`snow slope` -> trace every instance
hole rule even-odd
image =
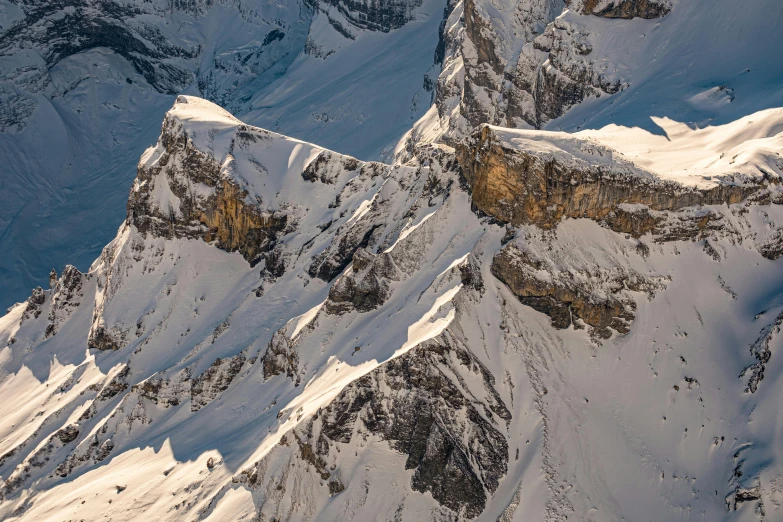
[[[630,160],[663,176],[683,182],[704,183],[723,177],[737,175],[749,177],[766,176],[772,178],[783,175],[783,158],[780,153],[783,142],[783,108],[774,108],[750,114],[730,123],[698,128],[666,118],[651,118],[664,134],[652,133],[637,127],[630,128],[613,124],[600,129],[577,132],[576,136],[589,138],[620,151]]]
[[[722,126],[763,110],[783,105],[783,91],[780,86],[781,64],[777,58],[780,47],[779,35],[783,32],[783,16],[776,1],[756,1],[737,9],[735,3],[723,0],[710,3],[676,0],[671,12],[662,18],[651,20],[622,20],[580,16],[578,21],[590,31],[596,61],[609,63],[626,87],[615,96],[601,98],[579,106],[546,128],[574,131],[580,128],[600,128],[611,124],[641,128],[657,134],[662,134],[654,118],[666,118],[698,128],[714,125]],[[569,11],[564,17],[574,19],[577,15]]]

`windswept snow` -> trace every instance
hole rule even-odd
[[[780,85],[783,64],[779,58],[783,31],[783,13],[777,0],[758,0],[744,4],[740,10],[733,0],[717,0],[706,3],[696,0],[679,0],[672,2],[672,10],[662,18],[647,20],[636,18],[629,20],[600,18],[567,11],[560,17],[583,28],[590,34],[591,54],[595,61],[607,64],[627,86],[617,94],[587,101],[547,124],[546,129],[572,131],[601,128],[613,124],[632,128],[637,127],[659,135],[663,133],[653,118],[666,118],[696,127],[721,126],[770,108],[783,106],[783,90]]]
[[[723,183],[741,183],[766,179],[772,181],[783,177],[783,108],[774,108],[752,114],[728,124],[701,128],[664,118],[652,118],[663,134],[653,133],[638,127],[630,128],[613,124],[597,130],[586,130],[575,133],[509,129],[490,125],[491,133],[507,148],[556,161],[562,166],[597,167],[609,170],[620,170],[647,179],[661,179],[675,181],[684,185],[706,188]]]
[[[710,181],[733,176],[751,178],[767,177],[775,180],[783,177],[783,108],[775,108],[748,115],[733,122],[722,125],[700,127],[664,118],[653,117],[652,121],[663,131],[660,135],[637,127],[630,128],[617,125],[610,125],[598,130],[579,131],[575,136],[593,140],[621,152],[623,157],[639,166],[666,178],[678,181],[685,184],[708,185]]]

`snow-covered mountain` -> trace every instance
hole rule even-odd
[[[778,58],[783,22],[779,1],[758,0],[738,8],[735,1],[717,0],[708,3],[689,0],[467,0],[453,4],[453,9],[444,26],[443,69],[438,79],[436,103],[411,132],[412,145],[423,141],[458,141],[482,122],[516,128],[539,128],[572,132],[587,128],[601,128],[611,124],[641,128],[655,134],[664,134],[653,118],[668,118],[697,127],[728,123],[761,110],[783,105],[783,91],[779,82],[783,69]]]
[[[181,95],[166,116],[158,143],[143,154],[127,207],[127,220],[87,273],[70,266],[9,311],[0,324],[3,372],[2,517],[23,520],[161,517],[171,520],[571,519],[750,520],[779,518],[780,470],[776,450],[781,280],[783,165],[772,151],[754,155],[756,169],[714,168],[699,177],[636,161],[601,142],[609,137],[483,127],[455,150],[438,144],[421,150],[418,164],[395,166],[366,162],[242,123],[216,104]],[[783,111],[771,110],[743,126],[746,150],[760,139],[747,131],[779,128]]]
[[[479,520],[484,521],[783,520],[783,467],[779,455],[783,304],[783,120],[780,51],[783,13],[769,0],[738,7],[723,1],[473,1],[467,2],[322,2],[250,9],[245,3],[123,4],[133,13],[73,6],[0,4],[14,22],[6,60],[16,122],[28,96],[37,107],[1,136],[12,162],[48,162],[44,149],[45,110],[64,112],[51,92],[59,65],[33,65],[57,45],[57,21],[78,14],[66,27],[86,31],[68,45],[87,43],[62,66],[62,75],[79,75],[78,60],[109,60],[103,74],[81,81],[70,100],[101,125],[69,128],[99,140],[118,119],[94,116],[93,101],[115,88],[132,89],[117,114],[166,114],[156,143],[141,154],[119,229],[88,270],[68,265],[0,319],[0,518],[7,520]],[[118,170],[144,134],[136,128],[106,153]],[[240,47],[249,34],[271,34],[274,12],[283,24],[262,50]],[[86,36],[131,48],[91,48]],[[37,71],[41,72],[42,91],[31,91]],[[238,16],[233,31],[222,24]]]
[[[52,267],[71,263],[85,270],[115,232],[140,153],[156,140],[162,116],[180,92],[195,94],[218,103],[252,123],[300,137],[366,159],[375,159],[394,144],[430,106],[432,95],[425,87],[425,74],[438,75],[434,60],[445,2],[437,0],[395,2],[381,9],[358,2],[348,9],[327,2],[238,0],[202,1],[81,0],[70,2],[0,0],[0,156],[5,160],[0,172],[0,305],[3,309],[24,297]],[[375,17],[382,21],[372,24],[359,21]]]
[[[22,299],[51,267],[72,263],[84,270],[113,235],[139,153],[156,139],[160,118],[179,92],[211,99],[251,123],[362,158],[407,161],[416,143],[460,140],[481,122],[520,128],[539,127],[570,131],[619,124],[662,134],[650,116],[666,117],[692,125],[723,124],[781,103],[779,45],[781,22],[777,0],[757,0],[739,10],[728,0],[711,3],[663,0],[585,1],[539,0],[447,2],[443,0],[409,0],[370,2],[291,0],[270,3],[257,0],[192,1],[82,0],[71,2],[1,0],[0,5],[0,151],[4,159],[0,208],[0,307]],[[413,127],[407,139],[394,146]]]

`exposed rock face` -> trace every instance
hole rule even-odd
[[[257,262],[259,254],[269,249],[273,241],[274,233],[284,229],[286,222],[285,216],[276,216],[265,213],[246,204],[244,200],[246,194],[233,184],[223,179],[217,189],[214,207],[210,206],[198,213],[198,220],[209,228],[202,238],[208,242],[215,240],[220,247],[230,251],[237,250],[252,263]]]
[[[247,360],[243,354],[232,357],[218,359],[196,378],[192,378],[192,368],[186,368],[169,377],[160,371],[136,385],[128,386],[131,375],[130,367],[126,366],[100,390],[95,399],[84,411],[78,420],[80,424],[86,425],[99,413],[107,413],[104,402],[123,394],[117,405],[102,422],[90,438],[82,440],[80,444],[67,454],[54,470],[56,476],[65,477],[71,474],[77,467],[105,460],[116,446],[113,439],[118,432],[128,430],[136,423],[143,425],[150,423],[149,410],[156,408],[175,408],[187,399],[191,400],[190,412],[196,412],[208,404],[227,389]],[[54,436],[66,445],[78,438],[80,433],[79,423],[59,430]],[[23,478],[15,487],[24,482]],[[251,365],[256,359],[250,359]]]
[[[98,400],[108,400],[116,396],[129,388],[128,377],[130,374],[130,367],[126,365],[123,369],[119,372],[103,387],[98,395]]]
[[[117,327],[107,328],[105,324],[100,316],[96,316],[96,319],[87,337],[87,349],[104,351],[109,350],[118,350],[124,346],[127,332],[123,331]]]
[[[274,248],[276,235],[286,227],[287,219],[286,214],[264,211],[260,201],[248,202],[248,193],[223,173],[231,169],[231,165],[220,165],[216,159],[196,148],[174,119],[167,119],[164,123],[159,145],[166,149],[157,163],[151,167],[139,166],[137,180],[128,202],[128,220],[144,234],[149,233],[161,237],[175,237],[200,238],[228,251],[239,251],[253,266]],[[157,184],[165,183],[179,201],[178,208],[161,208],[152,198]],[[234,141],[239,147],[244,142],[253,142],[264,139],[264,135],[249,127],[242,126],[235,135]],[[198,194],[194,192],[196,186],[207,186],[208,194]]]
[[[192,377],[192,369],[188,367],[174,375],[169,377],[163,374],[154,375],[132,388],[132,392],[136,393],[142,398],[164,407],[177,406],[187,398],[190,398],[190,410],[195,413],[207,405],[228,388],[234,379],[247,362],[254,363],[255,359],[248,360],[242,353],[235,356],[216,359],[206,370],[196,377]]]
[[[358,226],[353,227],[345,234],[340,236],[339,242],[335,244],[314,258],[308,270],[308,274],[313,277],[317,277],[325,281],[331,281],[347,267],[352,260],[354,252],[361,248],[365,248],[369,246],[374,234],[380,227],[365,223]]]
[[[60,440],[63,444],[67,444],[73,441],[78,437],[79,433],[78,427],[74,425],[70,425],[60,430],[55,434]]]
[[[774,260],[783,256],[783,230],[779,229],[759,246],[759,251],[766,259]]]
[[[527,0],[502,4],[483,0],[471,0],[458,4],[450,4],[451,13],[446,16],[438,58],[443,63],[434,98],[439,118],[440,140],[452,145],[484,123],[514,128],[541,128],[587,99],[614,95],[627,87],[630,81],[627,64],[617,63],[617,58],[607,58],[600,35],[590,33],[595,29],[586,16],[599,16],[609,18],[658,18],[667,14],[672,5],[666,0]],[[419,129],[414,128],[408,139],[413,142],[420,140]]]
[[[55,335],[60,324],[66,320],[80,304],[84,295],[83,288],[83,282],[87,277],[72,265],[67,265],[64,270],[61,279],[53,281],[51,290],[52,294],[51,304],[49,312],[49,323],[44,336],[49,337]]]
[[[179,405],[184,398],[189,395],[192,388],[192,382],[189,369],[187,369],[168,379],[165,375],[159,374],[153,375],[139,384],[132,387],[131,391],[143,398],[165,407]]]
[[[638,238],[648,233],[652,234],[654,242],[659,243],[674,241],[690,241],[704,239],[714,234],[725,234],[732,235],[737,233],[720,212],[710,209],[699,207],[690,208],[687,212],[679,211],[654,211],[645,205],[620,204],[604,218],[601,222],[612,230]],[[774,240],[769,240],[758,248],[763,256],[766,249],[774,249]]]
[[[31,318],[38,318],[42,312],[42,308],[46,300],[46,292],[40,287],[36,287],[33,291],[31,295],[27,300],[25,309],[22,321]]]
[[[495,39],[489,22],[482,17],[474,0],[464,1],[464,10],[465,38],[462,43],[462,55],[468,58],[464,60],[465,78],[460,106],[462,114],[471,126],[476,126],[483,122],[496,122],[501,118],[496,107],[486,103],[486,98],[498,91],[503,80],[502,76],[505,65],[502,56],[499,42]]]
[[[78,428],[72,424],[59,430],[48,438],[44,444],[39,447],[25,460],[23,465],[17,467],[0,486],[0,499],[5,498],[17,491],[32,475],[35,470],[40,469],[46,466],[50,460],[52,454],[63,447],[68,445],[78,438],[79,434]]]
[[[88,338],[88,348],[104,351],[109,350],[119,350],[122,346],[121,334],[120,336],[118,332],[111,332],[103,325],[98,325],[92,329]]]
[[[390,254],[386,253],[375,255],[360,247],[353,255],[353,270],[342,277],[331,287],[325,308],[328,313],[341,313],[354,309],[360,312],[367,312],[380,306],[388,297],[390,291],[388,282],[400,279],[401,274]]]
[[[621,79],[612,68],[612,64],[593,57],[592,52],[591,36],[586,28],[574,21],[558,18],[548,24],[543,32],[523,48],[515,64],[510,65],[511,86],[508,96],[507,121],[501,124],[511,127],[523,127],[527,124],[539,128],[549,121],[565,114],[570,108],[588,98],[614,94],[620,91],[624,85]]]
[[[102,440],[97,432],[90,441],[90,443],[78,448],[76,452],[70,454],[69,457],[58,465],[54,472],[58,477],[66,477],[78,466],[88,462],[100,462],[109,457],[114,447],[113,441],[109,438]],[[101,431],[105,433],[105,424]]]
[[[340,477],[340,469],[327,464],[339,458],[340,448],[359,438],[376,437],[407,457],[405,467],[414,471],[410,486],[414,491],[429,492],[443,506],[468,518],[474,518],[483,510],[490,494],[496,490],[508,467],[508,442],[501,431],[512,416],[497,393],[492,375],[457,337],[447,333],[437,340],[426,343],[388,362],[344,388],[335,400],[316,414],[311,420],[283,436],[279,447],[287,454],[292,447],[298,460],[303,460],[321,478],[320,485],[328,485],[330,495],[338,494],[346,487]],[[266,462],[273,457],[266,457],[233,479],[261,491],[285,488],[288,472],[280,476],[276,466]],[[467,389],[465,379],[484,384],[484,395],[475,396],[476,388]],[[285,467],[293,466],[287,456]],[[313,494],[302,491],[299,495]]]
[[[328,441],[347,443],[351,441],[356,423],[360,420],[365,429],[382,437],[396,450],[408,455],[405,468],[415,470],[411,485],[415,491],[429,491],[435,499],[456,512],[462,511],[471,519],[482,511],[487,498],[485,490],[494,493],[507,468],[508,445],[505,438],[494,425],[497,421],[510,419],[510,413],[496,395],[496,417],[490,412],[479,412],[464,390],[459,389],[441,368],[455,365],[453,357],[468,367],[475,359],[465,349],[446,341],[442,343],[430,343],[392,361],[348,386],[322,413],[321,436],[327,440],[317,444],[320,453],[328,452]],[[480,372],[480,378],[489,379],[489,374]]]
[[[335,237],[329,247],[313,258],[307,273],[312,277],[317,277],[325,281],[331,281],[341,273],[352,262],[354,253],[359,249],[368,247],[376,242],[385,225],[378,219],[383,212],[384,203],[375,198],[369,204],[368,219],[363,219],[357,223],[351,223],[350,227],[337,229]],[[353,161],[349,160],[342,163],[349,172],[356,172],[360,178],[371,180],[381,179],[389,174],[388,167],[374,162],[359,164]],[[329,179],[326,170],[335,168],[333,166],[328,168],[318,163],[325,157],[320,155],[306,170],[303,174],[308,179]],[[356,191],[358,184],[349,181],[330,204],[332,208],[339,207],[342,201]],[[333,223],[326,223],[324,230],[329,229]]]
[[[572,107],[587,98],[615,94],[626,85],[615,65],[593,54],[593,36],[578,17],[559,17],[568,6],[564,0],[531,0],[505,6],[487,5],[480,0],[464,2],[464,11],[461,25],[449,18],[449,27],[444,33],[443,71],[438,79],[435,99],[440,118],[447,120],[442,138],[446,143],[454,143],[483,123],[520,128],[533,127],[540,128],[550,120],[561,116]],[[506,16],[498,16],[498,9]]]
[[[464,19],[466,35],[471,41],[475,47],[477,54],[476,68],[482,68],[486,66],[496,74],[502,74],[504,66],[504,64],[498,54],[499,49],[496,49],[496,44],[492,37],[492,31],[489,23],[483,19],[477,10],[477,6],[475,0],[467,0],[464,4]]]
[[[670,0],[578,0],[575,7],[585,14],[591,14],[608,18],[620,18],[629,19],[637,17],[649,19],[655,18],[659,18],[668,14],[671,9]]]
[[[542,145],[536,132],[509,131],[483,126],[471,139],[457,148],[457,154],[472,194],[474,209],[513,226],[533,225],[545,230],[553,229],[565,218],[584,218],[593,220],[612,230],[636,238],[651,234],[655,243],[703,240],[703,251],[718,262],[723,256],[711,243],[713,237],[740,237],[742,227],[734,222],[744,211],[734,212],[730,219],[720,212],[702,206],[739,203],[753,195],[749,203],[771,200],[771,196],[763,197],[766,184],[778,182],[766,176],[702,188],[682,185],[639,169],[612,150],[597,144],[564,136]],[[634,318],[635,302],[626,291],[645,291],[651,296],[658,283],[627,268],[572,267],[570,273],[563,272],[520,242],[507,245],[493,260],[491,270],[525,304],[550,316],[556,329],[586,324],[598,338],[609,338],[612,331],[627,333]],[[772,232],[755,247],[766,257],[774,258],[779,250],[779,234]],[[643,257],[649,255],[649,247],[640,242],[637,253]]]
[[[707,189],[697,189],[639,174],[630,164],[619,159],[610,166],[561,158],[551,155],[509,146],[496,137],[492,128],[484,125],[467,144],[459,147],[458,154],[465,176],[470,184],[475,208],[501,221],[517,225],[530,223],[546,229],[554,227],[562,218],[586,218],[596,220],[608,219],[609,224],[616,224],[621,231],[641,233],[655,226],[655,219],[645,218],[640,223],[617,218],[625,212],[617,207],[623,204],[642,204],[653,210],[674,210],[697,205],[727,204],[738,203],[761,188],[760,184],[737,185],[720,185]],[[595,155],[611,155],[612,151],[595,144],[584,143],[581,147],[595,148]]]
[[[464,78],[459,85],[461,77],[454,74],[450,62],[455,58],[449,57],[444,63],[444,72],[439,80],[436,96],[439,112],[442,117],[450,113],[454,97],[459,96],[459,113],[468,125],[464,126],[457,121],[452,121],[449,135],[457,135],[483,123],[505,125],[512,121],[521,125],[535,124],[536,82],[538,59],[527,68],[521,67],[514,68],[510,51],[513,46],[507,34],[511,28],[522,44],[532,42],[563,9],[562,2],[548,0],[517,3],[517,11],[508,15],[513,16],[512,28],[505,27],[488,13],[483,3],[472,0],[464,3],[464,34],[447,34],[454,41],[445,43],[451,54],[461,57],[461,64],[464,68]]]
[[[693,212],[666,213],[664,220],[660,221],[652,230],[655,241],[661,243],[671,241],[676,241],[704,239],[712,234],[728,232],[729,234],[734,233],[726,222],[723,215],[711,209],[698,209]],[[625,230],[621,228],[617,231],[624,232]]]
[[[52,66],[64,58],[85,50],[97,47],[106,47],[126,58],[149,83],[162,92],[173,93],[179,91],[193,79],[193,74],[174,62],[172,58],[194,58],[199,51],[197,47],[184,47],[169,40],[159,29],[152,25],[136,27],[130,21],[143,14],[143,10],[136,6],[114,2],[103,2],[100,10],[93,8],[93,2],[87,0],[75,2],[27,2],[28,15],[22,22],[0,36],[0,53],[5,55],[14,51],[19,42],[24,41],[46,46],[43,56],[48,66]]]
[[[401,27],[413,19],[413,11],[422,5],[422,0],[386,0],[382,2],[367,0],[310,0],[321,9],[328,13],[328,6],[333,6],[353,25],[358,28],[386,32]],[[340,22],[330,20],[334,25]]]
[[[609,228],[615,231],[628,234],[636,238],[640,237],[655,229],[665,219],[660,213],[656,213],[645,206],[640,206],[626,205],[620,204],[604,218]]]
[[[298,355],[284,331],[276,331],[270,341],[262,361],[263,371],[265,379],[284,373],[292,380],[298,373]]]
[[[582,327],[583,323],[591,327],[594,335],[600,338],[610,338],[613,331],[623,334],[627,333],[635,315],[636,304],[630,292],[647,292],[650,297],[659,286],[657,282],[621,266],[605,267],[598,265],[579,269],[572,267],[568,270],[558,270],[551,261],[511,242],[493,258],[491,268],[492,274],[506,284],[522,303],[549,316],[555,328]]]
[[[360,167],[358,160],[335,154],[330,151],[322,151],[318,155],[303,171],[301,175],[303,179],[313,182],[317,181],[326,184],[335,184],[337,179],[342,172],[346,171],[356,172]]]
[[[241,102],[235,93],[274,65],[291,61],[304,44],[308,20],[313,11],[305,2],[251,9],[241,0],[218,2],[225,12],[215,13],[216,4],[210,0],[180,1],[98,1],[94,0],[52,1],[33,0],[24,2],[23,16],[14,23],[0,25],[0,57],[15,57],[15,62],[5,60],[5,75],[0,81],[0,132],[22,130],[37,106],[36,93],[51,96],[63,95],[76,85],[62,86],[52,81],[49,71],[63,60],[96,49],[107,49],[125,59],[142,79],[161,94],[176,94],[191,85],[197,86],[202,95],[225,105],[235,107]],[[213,47],[202,35],[186,31],[172,31],[169,24],[178,19],[197,23],[204,19],[223,16],[222,23],[241,21],[261,32],[262,38],[239,45],[226,42],[228,46],[209,58],[202,55],[204,51]],[[294,29],[281,13],[287,10],[292,20],[302,19]]]
[[[204,406],[208,404],[221,393],[226,390],[243,367],[247,360],[244,355],[239,354],[235,356],[223,359],[216,359],[211,366],[195,379],[193,380],[190,391],[191,399],[191,411],[197,411]]]
[[[759,384],[764,378],[765,368],[771,357],[770,343],[780,332],[783,321],[783,313],[780,313],[773,322],[762,330],[757,340],[751,345],[750,350],[751,354],[757,361],[744,369],[740,375],[740,378],[747,378],[747,385],[745,389],[745,393],[755,393],[758,389]]]
[[[626,87],[626,81],[613,64],[594,56],[592,42],[595,38],[582,23],[572,18],[556,18],[564,8],[563,2],[547,8],[546,29],[530,36],[515,62],[507,63],[504,76],[512,81],[505,97],[507,101],[506,119],[495,122],[486,119],[482,122],[503,125],[510,127],[523,127],[527,124],[539,128],[549,121],[563,115],[572,107],[589,98],[615,94]],[[658,18],[668,13],[671,5],[665,0],[577,0],[574,5],[566,6],[579,12],[611,18]]]
[[[728,509],[736,511],[742,503],[758,501],[755,512],[762,516],[765,514],[764,505],[762,498],[763,494],[763,489],[760,485],[752,488],[742,488],[738,484],[732,495],[726,499]]]
[[[3,470],[4,481],[0,482],[0,499],[12,494],[31,477],[31,472],[39,471],[47,465],[57,451],[67,446],[79,437],[80,431],[78,424],[68,424],[57,430],[57,426],[62,426],[63,415],[69,408],[65,407],[52,412],[34,432],[0,457],[0,468],[10,462],[12,464]],[[29,448],[33,451],[25,456],[24,449]],[[53,434],[50,430],[54,430]]]

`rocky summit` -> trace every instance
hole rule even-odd
[[[236,521],[766,521],[783,520],[783,461],[779,461],[783,304],[783,68],[783,15],[775,0],[761,0],[739,7],[728,0],[453,0],[124,2],[0,0],[0,157],[5,160],[0,225],[2,296],[10,305],[0,325],[0,519],[11,521],[117,520]]]

